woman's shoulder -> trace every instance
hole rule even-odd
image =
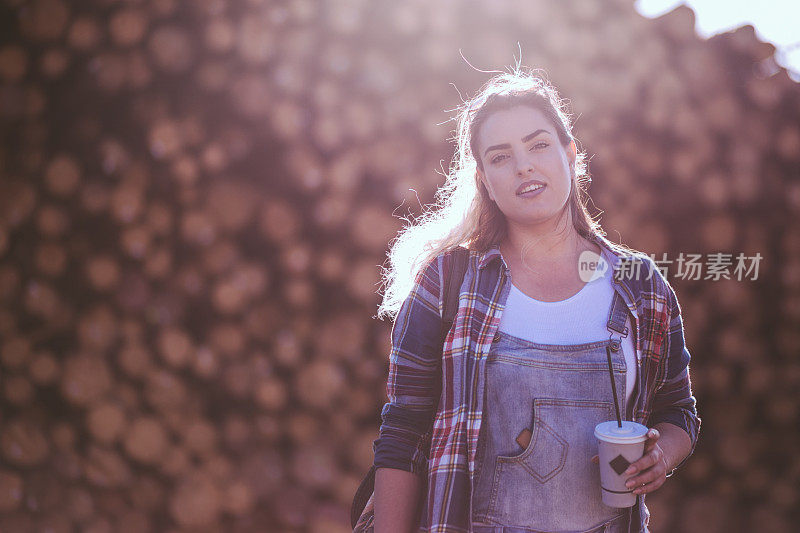
[[[426,281],[438,285],[452,269],[455,263],[458,258],[466,258],[468,264],[474,258],[477,252],[460,245],[454,245],[440,250],[433,255],[429,255],[417,272],[416,283],[419,284]]]
[[[433,257],[429,260],[423,270],[437,271],[440,278],[454,267],[457,261],[469,263],[477,258],[479,253],[462,245],[454,245],[441,250]]]
[[[437,258],[440,271],[443,273],[450,272],[460,264],[467,276],[471,271],[474,275],[478,275],[479,267],[489,263],[494,257],[500,258],[499,249],[495,245],[486,250],[478,250],[462,245],[456,245],[447,248],[438,254]]]
[[[483,252],[475,250],[463,245],[454,245],[438,251],[434,256],[429,258],[420,270],[420,278],[425,278],[438,284],[447,279],[456,269],[463,270],[462,274],[466,276],[471,272],[475,273],[479,264],[484,258],[487,252]]]

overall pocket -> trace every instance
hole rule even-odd
[[[486,518],[493,523],[509,526],[534,526],[547,530],[580,525],[571,523],[575,505],[580,505],[584,515],[608,519],[610,512],[600,503],[599,467],[591,462],[592,455],[598,452],[593,430],[597,423],[613,418],[613,407],[610,402],[593,400],[578,400],[558,398],[536,398],[533,402],[533,424],[530,442],[521,454],[512,456],[497,455]]]
[[[521,466],[535,479],[544,484],[559,473],[565,465],[569,444],[540,414],[543,400],[537,399],[534,401],[533,428],[530,442],[522,454],[514,456],[497,455],[497,466],[504,464]]]

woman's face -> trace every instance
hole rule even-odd
[[[539,224],[555,218],[561,213],[568,201],[572,178],[571,168],[576,158],[576,148],[573,141],[565,148],[560,142],[555,128],[542,112],[531,106],[520,105],[506,110],[498,110],[488,117],[478,132],[479,156],[483,164],[483,171],[478,169],[479,177],[485,185],[490,196],[497,204],[510,223],[525,225]]]

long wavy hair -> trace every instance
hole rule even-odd
[[[423,212],[415,219],[404,219],[407,223],[392,242],[388,254],[389,268],[382,268],[382,278],[385,289],[382,302],[378,309],[378,318],[393,317],[400,311],[403,301],[407,298],[420,271],[441,253],[458,246],[481,252],[504,240],[507,230],[506,217],[489,196],[475,169],[483,169],[478,150],[478,133],[482,125],[493,112],[523,105],[540,110],[549,120],[557,132],[561,144],[566,148],[574,138],[566,102],[561,99],[555,87],[536,70],[518,66],[509,72],[492,76],[481,88],[476,95],[457,108],[455,140],[456,150],[445,183],[436,192],[434,202],[423,208]],[[591,217],[586,206],[589,199],[587,190],[591,180],[587,172],[586,154],[578,150],[568,202],[572,223],[579,235],[587,238],[593,235],[605,235],[598,222]]]

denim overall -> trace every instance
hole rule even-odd
[[[607,327],[613,332],[609,339],[574,345],[538,344],[498,331],[486,361],[486,388],[483,424],[476,456],[476,471],[472,499],[472,530],[476,533],[584,532],[628,532],[628,510],[609,507],[602,503],[598,465],[590,460],[598,452],[594,429],[599,422],[616,419],[608,365],[607,346],[611,349],[613,373],[622,417],[629,420],[625,407],[626,365],[618,333],[626,334],[626,305],[615,291]]]

